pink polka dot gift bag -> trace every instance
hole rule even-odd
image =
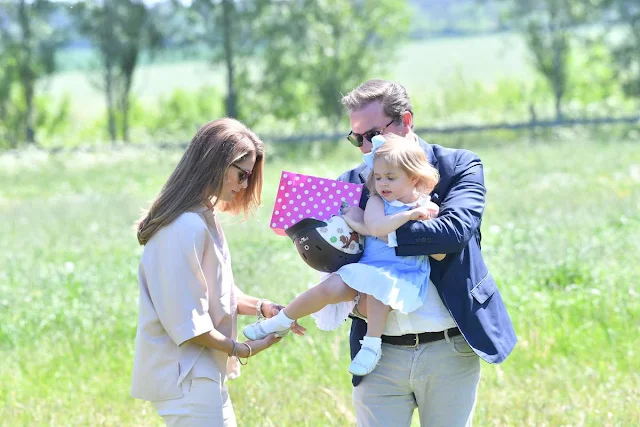
[[[324,221],[328,220],[335,215],[339,215],[342,205],[351,206],[358,206],[362,195],[363,185],[351,183],[286,171],[282,172],[271,218],[270,227],[279,235],[286,236],[285,230],[306,218],[312,218]]]

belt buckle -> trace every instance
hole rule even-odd
[[[415,342],[413,345],[407,346],[413,348],[417,348],[419,344],[419,336],[418,334],[414,334]]]

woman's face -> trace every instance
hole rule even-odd
[[[233,163],[229,166],[225,175],[223,186],[218,199],[227,202],[231,202],[237,193],[247,188],[256,160],[255,152],[250,153],[244,158]]]

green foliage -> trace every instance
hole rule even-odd
[[[37,96],[35,102],[35,127],[37,138],[42,146],[53,145],[61,145],[56,143],[56,139],[68,132],[71,127],[70,110],[70,99],[67,94],[56,105],[48,96]]]
[[[162,143],[188,142],[202,124],[224,115],[223,110],[223,97],[215,87],[204,87],[198,91],[192,92],[179,89],[167,97],[162,97],[153,105],[145,105],[137,98],[132,97],[129,112],[129,124],[134,141]],[[106,115],[91,123],[81,130],[73,145],[78,145],[87,140],[99,141],[103,142],[109,139],[107,128],[108,117]],[[115,115],[116,126],[120,127],[124,117],[121,111],[117,111]]]
[[[620,22],[623,28],[624,34],[619,40],[612,40],[611,43],[612,54],[617,66],[616,73],[616,77],[621,80],[623,89],[627,96],[640,99],[640,9],[637,4],[633,6],[630,2],[622,0],[612,0],[611,2],[619,16]],[[606,1],[607,6],[610,2]]]
[[[284,5],[278,4],[263,13],[258,24],[268,41],[264,48],[264,70],[260,92],[271,95],[262,101],[263,109],[270,111],[278,118],[289,119],[302,112],[318,117],[326,117],[335,127],[344,114],[340,101],[340,95],[355,87],[367,78],[386,71],[396,56],[398,43],[406,36],[409,21],[408,10],[404,1],[370,2],[361,2],[350,0],[305,0]]]
[[[555,97],[555,104],[556,116],[559,120],[563,117],[562,102],[568,88],[568,78],[571,54],[571,27],[586,19],[581,1],[573,0],[546,0],[534,3],[526,0],[515,0],[512,5],[511,20],[521,26],[526,41],[531,53],[533,63],[536,69],[547,81]]]
[[[129,139],[129,123],[130,93],[133,82],[133,75],[138,63],[140,53],[146,48],[150,53],[161,46],[162,36],[145,4],[137,0],[113,0],[102,3],[92,2],[80,2],[76,4],[73,12],[79,31],[91,40],[99,53],[98,57],[100,62],[98,67],[101,71],[102,81],[96,83],[104,92],[107,104],[108,124],[107,128],[112,141],[119,137],[127,143]],[[122,114],[120,121],[115,118],[117,114]],[[115,127],[118,120],[119,126]]]
[[[35,97],[33,111],[33,127],[36,139],[41,146],[62,145],[59,138],[70,130],[70,101],[68,96],[56,101],[52,100],[50,96],[40,95]],[[7,100],[8,102],[2,113],[2,120],[0,120],[0,148],[17,148],[25,145],[24,134],[20,131],[26,127],[27,117],[25,101],[18,87],[14,86]]]
[[[134,121],[134,124],[147,130],[152,139],[158,141],[188,141],[201,125],[215,118],[223,116],[223,97],[215,87],[204,87],[196,92],[189,92],[182,90],[177,90],[166,99],[162,98],[155,109],[146,109],[144,114],[139,121]]]
[[[429,96],[420,96],[412,98],[416,115],[416,125],[434,125],[443,126],[457,124],[481,124],[502,121],[520,121],[529,119],[529,106],[542,104],[549,101],[550,94],[544,83],[538,79],[533,82],[526,83],[518,80],[501,80],[492,85],[486,85],[476,81],[468,81],[460,72],[448,79],[444,80],[441,91],[435,91]]]
[[[474,424],[485,426],[631,426],[640,424],[640,335],[629,332],[640,329],[640,264],[635,261],[640,250],[640,153],[635,142],[616,140],[606,143],[578,139],[569,143],[509,143],[498,147],[470,146],[482,156],[488,193],[483,222],[483,252],[520,337],[513,354],[502,365],[483,364]],[[0,279],[0,382],[11,387],[0,387],[0,419],[8,426],[54,425],[163,426],[151,404],[130,398],[129,391],[138,305],[137,266],[142,252],[131,225],[160,189],[179,159],[181,152],[127,147],[123,149],[51,154],[35,151],[0,154],[0,248]],[[281,343],[251,359],[240,378],[227,382],[240,426],[342,426],[355,424],[351,395],[348,344],[349,322],[332,332],[319,331],[308,317],[300,322],[309,330],[305,337],[287,336]],[[222,215],[223,225],[232,252],[235,281],[247,293],[286,303],[319,279],[300,259],[288,238],[276,235],[267,227],[281,169],[332,177],[360,162],[360,153],[345,142],[312,162],[306,149],[275,160],[268,146],[263,205],[248,222]],[[240,327],[255,318],[240,316]]]
[[[0,1],[3,13],[0,17],[0,54],[3,58],[0,62],[5,71],[0,73],[0,120],[11,114],[6,110],[12,109],[14,113],[13,125],[20,125],[20,128],[12,129],[4,132],[13,139],[8,143],[14,147],[21,141],[36,143],[34,116],[34,106],[36,94],[35,87],[37,80],[54,72],[56,52],[66,43],[67,28],[54,28],[50,23],[52,18],[61,6],[49,0],[19,0],[17,1]],[[22,109],[15,105],[9,106],[7,102],[20,103],[24,101]],[[15,121],[15,114],[20,110],[21,120]],[[20,89],[18,93],[14,93],[14,85]]]

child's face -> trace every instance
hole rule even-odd
[[[392,201],[397,200],[403,203],[409,203],[415,201],[415,195],[414,193],[416,181],[412,179],[401,168],[389,164],[383,159],[375,159],[373,171],[375,182],[375,186],[377,193],[387,201]]]

